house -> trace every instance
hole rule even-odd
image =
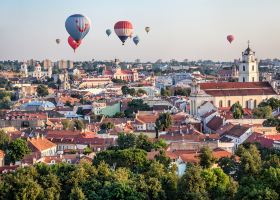
[[[220,141],[230,141],[234,142],[235,148],[236,150],[238,146],[246,141],[252,133],[252,127],[247,125],[234,125],[226,129],[222,132]],[[219,128],[222,129],[223,127]]]
[[[206,131],[204,132],[211,133],[215,133],[219,128],[225,124],[225,119],[222,117],[218,116],[214,116],[211,120],[208,121],[206,125],[204,130]]]
[[[138,111],[138,113],[136,114],[134,122],[132,123],[136,131],[155,131],[155,124],[156,120],[159,116],[160,115],[156,112],[152,111]]]
[[[52,156],[56,155],[57,149],[57,145],[54,143],[50,141],[43,136],[38,136],[34,138],[28,138],[28,144],[32,151],[37,153],[41,156],[39,157]]]

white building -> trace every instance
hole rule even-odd
[[[248,47],[242,54],[242,60],[239,64],[239,82],[257,82],[259,81],[259,77],[258,62],[256,58],[255,57],[255,52],[250,49],[249,43],[248,42]]]

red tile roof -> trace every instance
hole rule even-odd
[[[215,116],[207,123],[207,127],[214,131],[218,130],[223,124],[223,120],[224,121],[222,117],[216,116]]]
[[[206,92],[208,94],[212,96],[238,96],[259,95],[276,95],[276,93],[268,82],[212,82],[210,83],[200,83],[200,88]]]
[[[47,150],[51,148],[56,147],[56,144],[53,143],[47,139],[43,137],[44,138],[40,137],[37,137],[39,138],[32,138],[28,140],[29,145],[30,145],[38,151],[41,152],[45,150]]]

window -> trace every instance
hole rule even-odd
[[[243,82],[245,82],[245,77],[243,77]]]
[[[219,102],[219,107],[223,107],[223,101],[221,99]]]
[[[231,106],[231,102],[232,101],[228,100],[228,105],[226,106],[230,107]]]
[[[246,108],[249,108],[249,101],[246,101]]]
[[[254,108],[258,107],[257,106],[257,100],[254,100]]]
[[[252,71],[254,71],[254,64],[252,67]]]
[[[245,71],[245,66],[243,66],[243,71]]]
[[[256,81],[255,80],[253,76],[252,78],[252,82]]]

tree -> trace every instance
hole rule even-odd
[[[268,127],[276,127],[277,131],[280,131],[280,119],[276,118],[270,118],[268,119],[263,122],[263,126]]]
[[[124,85],[124,87],[123,85],[121,89],[122,91],[123,96],[124,95],[128,95],[129,94],[129,90],[130,90],[128,86]]]
[[[142,95],[146,95],[148,93],[146,91],[142,89],[138,89],[137,91],[137,95],[142,96]]]
[[[255,118],[264,119],[270,118],[272,115],[272,110],[270,106],[263,106],[265,107],[260,107],[256,108],[253,110],[253,114]]]
[[[10,138],[8,134],[6,134],[4,130],[0,130],[0,150],[4,150],[3,151],[7,150],[10,140]]]
[[[191,92],[192,91],[188,88],[176,88],[174,92],[174,96],[179,96],[177,95],[182,96],[189,96]]]
[[[151,109],[148,104],[144,103],[143,99],[134,99],[128,103],[128,109],[126,109],[124,113],[125,113],[126,117],[133,117],[133,113],[137,113],[139,110],[142,111],[147,111],[151,110]]]
[[[86,200],[86,198],[81,188],[80,188],[76,186],[75,187],[71,189],[70,198],[70,200]]]
[[[239,146],[239,147],[236,153],[240,157],[239,176],[240,177],[244,177],[242,176],[249,175],[254,176],[259,174],[261,170],[262,164],[259,150],[257,149],[256,145],[250,144],[248,148],[247,149],[242,146],[243,145]]]
[[[199,156],[200,160],[200,165],[204,168],[211,168],[212,166],[216,161],[216,160],[212,153],[212,150],[207,146],[208,147],[203,147],[201,150],[201,152]]]
[[[73,130],[74,126],[72,121],[68,119],[64,119],[66,120],[62,120],[63,129],[66,130]]]
[[[202,169],[198,166],[190,166],[186,169],[186,173],[180,178],[178,185],[178,193],[179,199],[184,200],[190,200],[194,199],[199,200],[206,200],[208,199],[208,195],[206,189],[206,185],[204,180],[201,176]]]
[[[80,131],[84,129],[85,129],[85,125],[83,121],[79,120],[74,120],[74,127],[76,130],[80,130]]]
[[[117,144],[119,148],[119,149],[123,149],[134,148],[136,147],[137,139],[136,135],[132,134],[128,134],[122,133],[120,134],[119,135],[117,140]]]
[[[111,122],[107,122],[109,123],[105,123],[101,124],[100,128],[103,130],[109,130],[114,128],[114,124]]]
[[[8,149],[8,157],[10,161],[10,162],[15,163],[15,162],[20,160],[26,155],[30,153],[31,151],[28,146],[27,142],[24,140],[19,138],[14,140],[9,144]]]
[[[88,147],[86,147],[83,151],[83,153],[87,155],[91,153],[92,153],[92,149]]]
[[[234,157],[229,158],[227,157],[222,157],[224,158],[219,159],[218,164],[227,175],[235,176],[236,173],[238,169],[238,163],[235,161]]]
[[[9,96],[8,96],[4,97],[4,98],[0,100],[0,109],[10,109],[12,104],[11,100]]]
[[[238,101],[237,103],[233,104],[230,109],[230,110],[233,114],[234,119],[239,119],[243,117],[244,113],[244,111],[242,107],[239,103]]]
[[[38,86],[36,91],[38,96],[40,97],[44,97],[48,95],[49,94],[47,86],[44,85],[40,85]]]
[[[131,90],[130,88],[128,92],[130,96],[135,96],[136,94],[136,90],[133,88],[131,88]]]
[[[166,96],[164,97],[171,96],[172,93],[171,90],[166,88],[167,89],[161,88],[161,96]]]
[[[125,114],[122,112],[118,112],[112,117],[115,118],[125,118]]]
[[[171,114],[169,113],[161,113],[159,117],[157,118],[155,123],[156,127],[157,137],[158,139],[158,131],[162,131],[160,130],[166,131],[164,130],[168,128],[172,125],[172,121]]]
[[[265,102],[273,109],[271,110],[275,110],[279,108],[280,106],[280,100],[272,97],[272,98],[269,99]]]

